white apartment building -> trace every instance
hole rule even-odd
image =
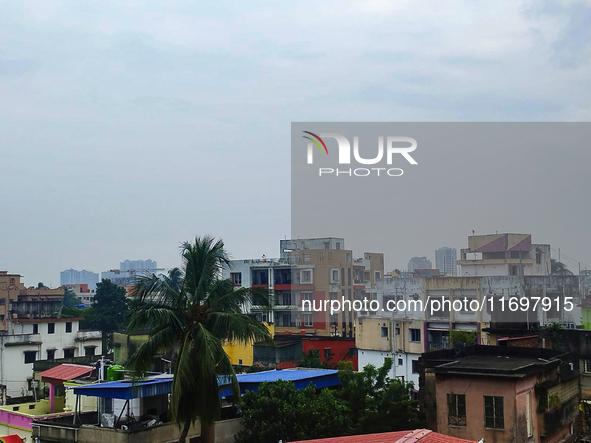
[[[102,352],[102,331],[84,331],[79,329],[80,318],[26,318],[24,319],[13,319],[6,334],[0,334],[0,389],[5,390],[7,397],[16,397],[27,395],[31,389],[30,382],[33,378],[33,363],[37,360],[51,360],[84,356],[100,356]]]

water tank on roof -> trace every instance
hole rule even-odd
[[[122,380],[124,376],[124,367],[120,365],[114,365],[107,368],[107,380],[109,381],[113,381]]]

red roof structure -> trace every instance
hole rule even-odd
[[[23,443],[24,441],[21,437],[15,434],[7,436],[3,437],[0,437],[0,443]]]
[[[425,429],[419,429],[411,431],[402,431],[374,434],[370,434],[351,436],[339,437],[311,440],[292,442],[293,443],[476,443],[475,441],[462,439],[441,434]]]
[[[63,384],[63,382],[88,374],[93,370],[92,366],[72,364],[61,364],[38,374],[44,382],[52,382],[55,384]]]

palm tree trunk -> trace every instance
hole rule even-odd
[[[191,425],[191,421],[189,420],[187,421],[186,421],[181,434],[179,438],[178,443],[184,443],[186,442],[186,438],[188,434]]]
[[[215,443],[215,423],[206,423],[202,421],[201,424],[201,432],[202,442],[205,443]]]

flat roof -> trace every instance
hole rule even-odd
[[[142,398],[171,393],[172,389],[172,377],[168,378],[163,378],[141,381],[118,381],[73,387],[74,395],[82,395],[94,397],[123,399],[126,400],[136,398]]]
[[[297,390],[305,389],[310,383],[317,389],[337,386],[341,385],[337,370],[313,369],[287,369],[285,370],[274,370],[248,374],[241,374],[237,375],[237,380],[241,390],[241,394],[247,391],[252,391],[257,392],[261,384],[267,382],[271,383],[281,380],[293,382]],[[232,396],[232,391],[227,378],[220,377],[218,381],[220,388],[220,397]]]

